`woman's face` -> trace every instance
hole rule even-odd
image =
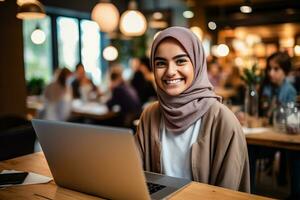
[[[194,78],[194,68],[189,57],[184,49],[179,42],[171,38],[167,38],[160,43],[155,53],[154,58],[154,73],[157,85],[161,89],[166,93],[171,96],[175,96],[180,94],[184,91],[191,85]]]
[[[285,77],[285,74],[283,70],[279,65],[274,59],[271,59],[269,64],[270,66],[270,68],[268,70],[268,74],[271,82],[276,85],[281,85]]]

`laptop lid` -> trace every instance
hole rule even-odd
[[[144,175],[139,157],[131,130],[127,129],[69,123],[63,122],[32,119],[32,123],[37,135],[55,182],[59,185],[71,189],[90,194],[109,199],[150,199],[146,184]]]

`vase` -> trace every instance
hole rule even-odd
[[[259,123],[258,114],[258,102],[259,104],[258,94],[255,85],[249,85],[246,87],[245,100],[245,104],[244,102],[245,110],[245,125],[250,128],[257,127]]]

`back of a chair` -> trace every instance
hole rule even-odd
[[[29,154],[34,152],[34,146],[36,137],[35,132],[30,122],[30,121],[18,116],[4,116],[0,118],[0,161],[9,159],[24,155]]]

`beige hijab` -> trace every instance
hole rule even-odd
[[[182,27],[171,27],[164,30],[157,36],[152,45],[151,52],[151,65],[154,69],[154,58],[157,48],[162,41],[167,38],[174,38],[183,46],[191,61],[194,67],[194,79],[190,87],[188,88],[178,96],[171,96],[165,93],[162,89],[158,87],[157,90],[158,99],[160,103],[160,107],[167,130],[176,133],[182,133],[206,113],[210,106],[217,100],[221,101],[221,98],[214,93],[213,88],[208,78],[207,71],[206,60],[203,47],[197,37],[189,29]]]

